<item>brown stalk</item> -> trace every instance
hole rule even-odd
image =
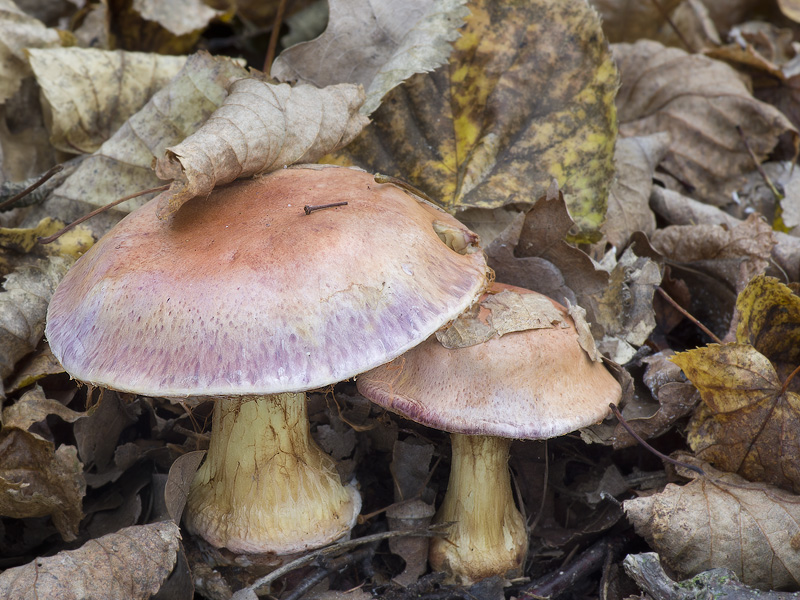
[[[286,0],[281,0],[278,6],[275,19],[269,41],[267,53],[265,59],[263,71],[268,74],[275,57],[279,37],[286,6]]]
[[[54,166],[49,170],[38,180],[33,184],[11,198],[1,203],[0,204],[0,211],[10,208],[20,199],[29,194],[49,180],[53,176],[63,170],[64,166],[60,164]]]
[[[659,286],[656,288],[659,293],[670,305],[681,313],[699,328],[707,335],[709,336],[714,343],[722,344],[722,341],[712,332],[687,311],[677,303],[674,299],[669,296],[665,290]]]

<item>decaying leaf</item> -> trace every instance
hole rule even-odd
[[[78,258],[90,248],[94,242],[91,232],[85,227],[78,226],[64,234],[50,244],[38,244],[39,237],[49,237],[64,228],[65,223],[48,217],[40,221],[36,227],[30,228],[0,228],[0,250],[10,250],[17,253],[41,256],[63,256],[74,259]],[[2,261],[2,256],[0,256],[0,264]]]
[[[87,414],[73,411],[56,400],[47,398],[41,387],[37,386],[27,392],[18,400],[11,405],[3,409],[1,422],[3,427],[14,427],[27,430],[35,423],[44,420],[48,415],[55,414],[65,421],[73,423]]]
[[[79,524],[83,517],[82,502],[86,489],[86,484],[83,475],[83,466],[79,460],[75,446],[62,445],[56,450],[53,443],[27,431],[13,426],[4,426],[0,431],[0,515],[16,518],[51,516],[54,524],[65,541],[71,541],[77,537]]]
[[[25,355],[34,350],[44,332],[45,319],[48,303],[59,281],[67,271],[72,261],[61,256],[55,256],[42,260],[37,265],[23,267],[7,276],[4,285],[4,291],[0,293],[0,381],[11,374],[17,361]]]
[[[166,84],[184,65],[186,57],[78,48],[28,49],[31,67],[41,88],[49,116],[51,142],[57,149],[70,153],[93,153],[130,117],[142,108],[152,95]]]
[[[609,242],[620,250],[626,246],[633,231],[641,231],[648,235],[652,235],[656,228],[655,217],[648,204],[652,187],[652,179],[655,168],[667,152],[670,140],[668,134],[661,133],[648,136],[617,139],[615,161],[617,176],[611,186],[606,217],[602,230]]]
[[[171,465],[166,484],[164,494],[167,511],[171,519],[179,526],[181,518],[189,492],[192,480],[206,452],[199,450],[182,455]]]
[[[3,0],[0,4],[0,59],[0,103],[5,102],[17,91],[23,78],[29,76],[31,72],[25,52],[26,48],[39,48],[56,47],[61,45],[61,38],[56,30],[48,28],[40,21],[27,15],[10,0]]]
[[[178,145],[168,148],[166,156],[159,159],[156,165],[156,173],[161,179],[178,179],[160,201],[160,215],[165,216],[174,212],[190,198],[210,193],[215,186],[231,182],[237,178],[261,174],[298,162],[315,162],[325,154],[345,145],[357,135],[369,120],[357,112],[365,98],[361,86],[342,84],[321,89],[306,84],[293,88],[286,84],[277,85],[250,78],[236,81],[229,87],[229,95],[201,128]]]
[[[719,205],[727,204],[734,188],[730,180],[731,175],[749,172],[754,164],[736,128],[740,126],[758,160],[762,162],[776,145],[780,136],[787,132],[797,136],[797,131],[787,118],[775,108],[753,98],[746,85],[728,65],[701,55],[690,55],[678,48],[667,48],[656,42],[644,40],[633,44],[619,44],[614,47],[614,55],[620,70],[621,85],[617,99],[621,135],[626,137],[668,131],[671,136],[670,150],[661,165],[669,173],[695,189],[695,194],[707,202]]]
[[[718,281],[723,281],[739,293],[753,277],[764,272],[767,267],[775,241],[772,234],[772,229],[759,215],[753,214],[746,221],[741,222],[731,229],[723,226],[703,224],[665,227],[653,233],[651,240],[653,247],[673,261],[708,274]]]
[[[615,110],[613,101],[618,79],[594,10],[581,0],[542,0],[520,3],[477,1],[470,4],[471,14],[447,64],[430,74],[415,75],[390,93],[373,116],[374,122],[349,146],[330,160],[344,164],[357,164],[369,170],[403,178],[451,211],[473,208],[491,209],[515,203],[531,204],[556,180],[566,196],[570,211],[585,237],[594,238],[604,217],[613,164]]]
[[[168,4],[157,0],[133,0],[133,9],[139,13],[143,19],[155,22],[174,35],[181,36],[203,29],[214,19],[222,15],[223,11],[215,10],[200,0],[171,0]]]
[[[704,347],[677,354],[673,359],[700,392],[703,401],[690,423],[687,440],[699,457],[724,470],[736,473],[750,480],[762,481],[788,489],[800,490],[800,401],[799,385],[789,376],[800,362],[800,299],[788,288],[772,278],[761,276],[755,278],[739,296],[736,308],[739,318],[735,343]]]
[[[90,598],[102,598],[108,600],[145,600],[155,594],[172,569],[176,558],[180,537],[179,527],[171,521],[129,527],[97,539],[90,540],[77,550],[61,552],[51,557],[37,559],[29,564],[9,569],[0,574],[0,599],[31,600],[43,598],[58,598],[62,600],[78,600]]]
[[[308,83],[320,88],[341,83],[362,84],[366,93],[366,99],[360,110],[362,115],[370,115],[377,107],[385,94],[415,73],[430,72],[445,62],[451,51],[450,43],[458,37],[459,29],[469,12],[465,6],[466,0],[410,0],[400,3],[377,3],[366,0],[331,0],[328,27],[319,38],[292,47],[283,52],[272,65],[271,75],[280,81]]]
[[[97,152],[83,161],[74,174],[61,185],[34,216],[56,214],[67,220],[76,219],[96,207],[125,196],[164,184],[156,176],[152,168],[153,161],[164,153],[167,147],[177,143],[196,131],[219,106],[227,94],[226,89],[233,80],[247,76],[246,70],[234,61],[223,57],[212,57],[207,53],[201,52],[189,57],[181,72],[151,98],[143,108],[129,119]],[[147,199],[138,198],[118,205],[109,217],[101,215],[88,222],[98,238],[127,212],[141,206]]]
[[[445,348],[464,348],[482,343],[495,336],[500,337],[505,334],[517,331],[560,327],[564,320],[563,315],[548,299],[536,294],[523,294],[510,290],[504,290],[497,294],[489,295],[471,310],[462,314],[446,328],[436,332],[437,339]]]
[[[593,0],[592,4],[596,7],[602,18],[604,31],[610,42],[633,42],[642,38],[653,39],[668,15],[680,4],[681,0],[661,0],[657,5],[651,2],[638,2],[634,0]]]
[[[685,486],[670,484],[659,494],[625,501],[624,507],[638,534],[644,537],[667,564],[683,576],[691,576],[712,568],[730,568],[746,584],[762,589],[796,589],[800,584],[800,557],[794,540],[800,539],[800,497],[765,484],[751,483],[733,474],[720,472],[707,465],[702,466],[707,476],[698,476]]]

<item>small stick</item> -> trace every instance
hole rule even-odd
[[[304,211],[306,215],[310,215],[312,212],[323,209],[341,206],[345,206],[349,203],[345,201],[346,202],[339,202],[327,204],[319,205],[308,205],[304,206]]]
[[[669,296],[665,290],[659,286],[656,289],[659,293],[671,306],[677,310],[692,322],[711,338],[712,341],[718,344],[722,344],[722,341],[712,332],[687,311],[677,303],[674,299]]]
[[[263,71],[268,75],[275,57],[277,44],[281,29],[286,6],[286,0],[281,0],[277,8],[275,19],[268,44],[268,49],[265,58]]]
[[[608,405],[621,424],[626,430],[639,444],[663,460],[672,464],[689,469],[703,476],[707,474],[700,468],[674,459],[664,454],[657,450],[649,444],[634,431],[621,414],[618,408],[615,404],[611,403]]]
[[[693,50],[688,41],[680,30],[673,21],[671,17],[658,0],[651,0],[651,1],[676,34],[679,39],[687,51],[691,53]]]
[[[64,166],[60,164],[54,166],[43,175],[39,180],[11,198],[1,203],[0,204],[0,211],[9,209],[20,199],[29,194],[49,180],[53,176],[63,170]]]
[[[167,190],[170,186],[170,184],[141,191],[114,201],[83,216],[69,224],[59,231],[52,235],[44,238],[40,237],[38,241],[41,244],[47,244],[51,243],[70,230],[79,224],[121,203],[126,201],[148,193],[159,192]]]

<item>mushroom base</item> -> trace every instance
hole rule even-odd
[[[186,522],[188,529],[216,547],[225,547],[235,553],[259,553],[290,554],[323,546],[347,534],[354,524],[361,507],[361,498],[353,485],[343,486],[333,460],[319,448],[310,436],[305,393],[287,393],[267,396],[223,398],[217,400],[214,408],[212,437],[205,461],[196,474],[187,501]]]
[[[452,434],[452,462],[448,488],[443,502],[435,518],[438,523],[453,522],[447,538],[432,538],[428,559],[433,569],[447,573],[449,582],[465,585],[495,575],[510,577],[520,576],[528,548],[528,535],[523,517],[515,507],[507,463],[511,440],[504,438],[475,435]]]

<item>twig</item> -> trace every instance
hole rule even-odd
[[[374,545],[370,545],[370,547],[360,549],[346,555],[332,559],[321,558],[319,562],[321,563],[321,568],[316,572],[306,578],[292,590],[292,592],[282,600],[299,600],[316,585],[324,579],[334,573],[342,571],[353,564],[370,557],[374,554],[376,549]]]
[[[664,461],[693,471],[703,476],[707,474],[700,468],[677,460],[670,457],[657,450],[648,443],[628,424],[615,404],[611,403],[608,405],[621,424],[632,437],[641,445]]]
[[[755,155],[741,126],[737,124],[736,129],[742,140],[744,145],[754,164],[756,169],[771,191],[777,202],[779,202],[784,199],[784,195],[779,191],[765,171]]]
[[[344,201],[342,202],[338,202],[320,205],[304,205],[304,211],[306,215],[310,215],[312,212],[324,209],[348,205],[348,202]]]
[[[70,230],[79,224],[121,203],[145,194],[164,191],[169,188],[169,184],[159,187],[146,190],[118,199],[83,216],[69,224],[51,236],[41,238],[37,241],[41,244],[47,244],[51,243]]]
[[[267,53],[265,59],[263,71],[268,74],[269,73],[276,54],[277,44],[281,29],[286,6],[286,0],[280,0],[279,4],[277,8],[276,15],[269,41]]]
[[[288,573],[292,571],[312,563],[319,558],[345,552],[358,546],[396,537],[425,537],[444,536],[447,532],[438,530],[433,527],[423,529],[390,531],[362,537],[332,545],[312,552],[292,561],[255,581],[251,586],[241,589],[233,595],[232,600],[246,600],[266,586]]]
[[[713,342],[720,344],[723,342],[712,332],[692,315],[682,307],[662,288],[659,285],[656,289],[661,296],[674,308],[686,317],[706,334],[710,337]]]
[[[679,39],[687,51],[691,53],[693,49],[683,34],[673,21],[670,16],[658,0],[651,0],[651,1],[676,34]]]
[[[63,165],[59,164],[50,169],[36,181],[9,199],[0,203],[0,211],[11,210],[17,202],[41,186],[56,174],[60,172],[64,169]]]

